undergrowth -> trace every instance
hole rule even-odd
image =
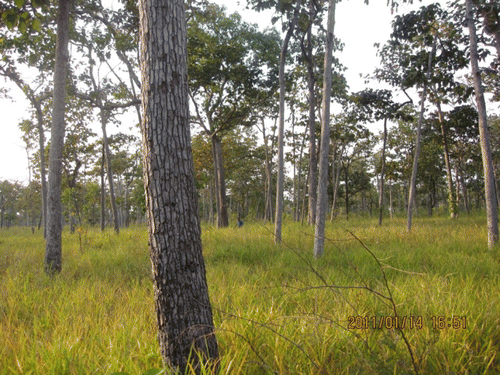
[[[464,217],[454,221],[444,218],[418,219],[411,233],[406,233],[404,220],[394,219],[379,227],[370,219],[337,221],[327,226],[325,256],[319,259],[312,257],[313,227],[287,222],[283,232],[284,244],[274,245],[271,225],[247,221],[242,228],[216,229],[208,225],[203,226],[203,240],[208,282],[221,354],[219,374],[412,374],[500,374],[500,315],[498,309],[500,298],[499,253],[487,249],[485,227],[482,219]],[[0,231],[0,349],[0,374],[67,374],[158,373],[163,366],[158,349],[146,228],[123,229],[120,235],[81,227],[76,234],[63,233],[63,272],[53,280],[43,274],[44,243],[40,232],[33,235],[27,227]],[[395,322],[395,314],[407,324],[400,330],[387,327]],[[465,317],[455,329],[453,317]],[[410,318],[421,323],[410,327]]]

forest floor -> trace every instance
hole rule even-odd
[[[500,374],[500,249],[487,250],[485,218],[464,216],[456,220],[445,218],[415,218],[412,232],[407,234],[404,219],[386,220],[381,228],[371,219],[356,218],[328,223],[325,256],[317,260],[312,257],[313,227],[285,221],[282,245],[274,245],[272,225],[246,221],[242,228],[217,229],[208,225],[203,226],[203,240],[208,282],[221,354],[220,374],[412,374],[416,371],[420,374]],[[27,228],[0,229],[0,374],[109,374],[121,372],[137,375],[162,366],[157,341],[146,227],[124,228],[118,237],[109,229],[103,233],[93,228],[80,228],[73,235],[65,231],[63,241],[63,272],[53,280],[43,273],[44,244],[42,235]]]

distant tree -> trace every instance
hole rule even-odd
[[[141,49],[142,95],[144,162],[145,187],[150,249],[161,354],[166,364],[177,372],[185,374],[190,360],[197,373],[201,373],[199,360],[206,363],[218,358],[218,347],[215,335],[202,252],[201,231],[198,213],[197,195],[193,172],[193,162],[190,139],[188,81],[187,68],[187,37],[184,0],[152,1],[141,0],[139,4]]]
[[[253,125],[252,113],[257,109],[267,106],[276,86],[275,82],[279,37],[275,31],[259,32],[255,26],[244,23],[238,14],[226,15],[223,9],[214,4],[209,4],[201,11],[194,11],[189,21],[188,40],[189,85],[191,98],[197,114],[192,120],[199,125],[212,142],[217,210],[217,227],[228,227],[228,207],[226,193],[226,180],[222,148],[224,134],[238,125]]]

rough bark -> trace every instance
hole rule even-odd
[[[332,84],[332,69],[334,33],[336,0],[329,0],[329,6],[327,28],[324,67],[324,80],[322,110],[321,135],[320,145],[319,168],[317,204],[317,215],[316,219],[314,248],[313,252],[315,257],[321,257],[324,251],[324,245],[325,227],[327,204],[328,166],[328,157],[330,146],[330,107]]]
[[[285,111],[285,95],[286,91],[285,72],[285,62],[289,43],[296,25],[302,0],[298,0],[295,8],[293,17],[286,34],[283,43],[280,56],[279,77],[280,94],[279,107],[279,122],[278,145],[278,160],[277,165],[278,171],[276,201],[275,224],[275,243],[281,243],[282,239],[282,231],[283,209],[284,204],[283,200],[284,188],[284,133]]]
[[[428,83],[431,76],[432,68],[432,63],[433,57],[435,53],[436,47],[436,39],[434,41],[431,53],[429,55],[428,64],[428,68],[426,74],[426,80],[423,86],[421,100],[421,105],[419,118],[417,126],[417,131],[415,143],[415,149],[410,186],[408,202],[407,223],[407,231],[410,232],[412,226],[413,210],[415,201],[416,189],[416,182],[418,167],[418,160],[420,156],[421,140],[421,130],[425,108],[425,104],[428,88]]]
[[[144,176],[152,269],[160,348],[163,359],[168,366],[183,374],[187,368],[189,356],[199,374],[199,357],[204,363],[218,358],[218,347],[215,335],[202,253],[201,234],[190,137],[187,74],[187,39],[184,2],[180,0],[140,0],[139,5],[140,20],[142,92]]]
[[[482,86],[481,74],[478,63],[478,53],[476,29],[472,7],[472,0],[466,0],[466,15],[469,31],[471,67],[476,97],[476,101],[479,117],[479,132],[484,176],[487,224],[487,230],[488,246],[491,250],[499,240],[498,219],[498,208],[496,198],[496,181],[495,181],[489,133],[487,126],[487,116],[483,84]]]
[[[45,261],[45,272],[51,276],[62,271],[62,213],[61,196],[62,162],[65,131],[64,114],[65,116],[66,83],[68,68],[69,52],[68,54],[69,32],[69,14],[70,0],[59,0],[59,6],[57,24],[56,63],[55,64],[51,142],[49,161],[49,172],[47,202],[47,223],[46,238]]]

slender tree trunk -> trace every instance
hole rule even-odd
[[[227,200],[226,194],[225,175],[224,165],[223,160],[222,145],[220,137],[216,135],[211,136],[212,145],[212,149],[214,160],[214,170],[216,182],[217,210],[217,227],[219,228],[228,227],[229,223],[228,217]]]
[[[443,150],[445,162],[447,177],[448,198],[449,204],[449,212],[451,218],[457,218],[458,213],[457,208],[458,210],[456,199],[454,186],[453,181],[452,171],[449,153],[448,140],[447,131],[444,122],[442,110],[440,101],[438,100],[436,103],[440,125],[442,137],[443,137]]]
[[[68,50],[69,38],[69,14],[70,0],[59,0],[59,10],[57,22],[57,32],[56,57],[54,79],[53,109],[52,118],[51,141],[49,165],[49,174],[47,204],[47,231],[45,257],[45,272],[50,275],[60,273],[62,269],[62,213],[61,194],[62,164],[65,129],[65,123],[64,119],[65,113],[66,85],[69,56]]]
[[[285,95],[286,91],[285,80],[285,62],[289,43],[296,25],[302,0],[298,0],[295,7],[293,18],[286,33],[280,55],[279,79],[280,91],[279,114],[278,154],[278,169],[277,186],[276,201],[275,224],[275,243],[281,243],[282,239],[282,225],[284,204],[283,200],[284,192],[284,133],[285,111]]]
[[[471,67],[476,97],[476,101],[479,117],[479,127],[481,151],[483,163],[483,169],[485,185],[486,214],[487,216],[487,228],[488,246],[491,250],[499,240],[498,217],[498,207],[496,199],[496,186],[489,134],[487,126],[487,115],[481,76],[478,63],[477,38],[472,5],[472,0],[466,0],[467,20],[469,31],[471,63]]]
[[[321,133],[319,165],[319,173],[317,203],[317,213],[315,231],[314,251],[313,252],[315,257],[321,257],[324,251],[324,243],[326,214],[328,199],[327,193],[328,179],[328,158],[330,146],[330,107],[332,84],[332,68],[334,35],[335,15],[336,0],[330,0],[329,5],[326,40],[324,67],[324,79],[322,111]]]
[[[101,109],[101,123],[103,138],[103,145],[105,154],[107,174],[110,193],[110,198],[112,209],[113,214],[114,230],[116,234],[119,234],[120,229],[118,213],[116,202],[114,185],[113,172],[111,162],[111,155],[106,128],[107,119],[107,115],[106,111]]]
[[[307,39],[308,44],[307,49],[307,65],[308,77],[309,123],[309,171],[308,202],[308,222],[311,226],[315,224],[316,217],[317,195],[317,169],[316,146],[316,128],[315,109],[316,105],[315,94],[315,84],[314,65],[312,43],[312,25],[308,28]],[[312,0],[310,3],[310,22],[312,24],[314,15]]]
[[[201,233],[190,136],[187,67],[187,36],[184,4],[183,0],[140,0],[139,5],[141,52],[142,94],[144,174],[151,260],[161,355],[167,365],[182,374],[186,371],[189,361],[193,362],[195,368],[200,374],[199,357],[204,363],[218,358],[218,347],[215,334],[202,253]]]
[[[387,118],[384,119],[383,142],[381,162],[382,163],[381,168],[380,180],[379,203],[379,215],[378,222],[379,226],[382,226],[383,219],[384,201],[384,183],[386,163],[386,159],[385,154],[386,150],[387,132]]]
[[[39,102],[36,107],[37,119],[37,124],[39,135],[40,162],[41,185],[42,193],[42,212],[44,231],[44,238],[46,238],[47,230],[47,184],[46,171],[45,148],[45,135],[43,127],[43,115]]]
[[[408,202],[407,229],[408,232],[410,232],[412,227],[413,207],[415,202],[416,188],[416,182],[418,166],[418,160],[420,156],[421,140],[421,128],[422,126],[425,108],[425,104],[427,93],[428,87],[428,83],[430,79],[432,70],[432,61],[435,53],[436,47],[436,40],[434,40],[432,50],[429,55],[428,64],[428,69],[426,73],[426,80],[424,83],[422,93],[420,114],[417,126],[417,132],[415,144],[415,151],[412,172]]]
[[[106,208],[105,187],[105,176],[104,178],[105,170],[105,148],[103,143],[103,147],[101,161],[101,168],[100,177],[101,187],[100,196],[101,208],[100,213],[101,213],[100,217],[100,221],[101,231],[105,231],[106,220],[105,216],[106,212]]]
[[[265,202],[264,221],[272,221],[272,167],[271,152],[269,148],[268,139],[266,133],[265,122],[263,117],[262,120],[262,130],[264,142],[265,156],[265,170],[266,174],[265,193]]]

